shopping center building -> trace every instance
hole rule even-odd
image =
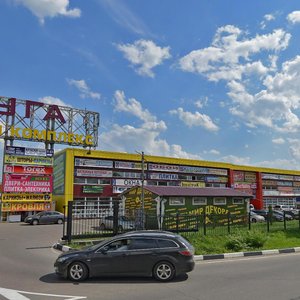
[[[79,209],[76,213],[80,216],[98,216],[102,209],[112,208],[113,199],[119,199],[121,193],[127,189],[137,185],[152,186],[210,187],[219,188],[227,187],[253,195],[251,202],[258,210],[279,204],[294,206],[300,193],[300,171],[237,165],[228,163],[154,156],[141,154],[134,154],[102,151],[82,149],[69,148],[54,154],[54,179],[53,198],[56,202],[56,208],[62,212],[69,201],[76,200]]]

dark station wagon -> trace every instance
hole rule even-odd
[[[158,231],[133,231],[119,235],[87,248],[77,251],[71,251],[61,254],[57,259],[54,265],[57,274],[74,281],[82,281],[90,277],[133,276],[151,276],[160,281],[170,281],[176,276],[192,271],[195,263],[193,259],[194,251],[193,246],[189,242],[179,235],[170,232]]]

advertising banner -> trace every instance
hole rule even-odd
[[[83,193],[103,193],[103,187],[101,186],[96,186],[86,185],[88,186],[83,186]]]
[[[174,172],[178,172],[179,170],[179,166],[174,165],[170,165],[154,164],[149,164],[148,167],[149,170],[158,171]]]
[[[211,176],[207,176],[205,179],[206,182],[219,182],[226,183],[228,181],[227,177],[223,177]]]
[[[2,200],[3,202],[12,201],[20,201],[18,202],[25,201],[52,201],[52,194],[22,194],[8,193],[10,194],[5,193],[3,194],[2,195]]]
[[[181,182],[181,186],[184,187],[192,187],[201,188],[205,187],[205,182]]]
[[[33,148],[21,147],[7,146],[4,153],[12,155],[31,156],[39,156],[52,157],[54,153],[54,150],[52,149],[47,149]]]
[[[75,166],[83,166],[96,167],[113,168],[113,161],[109,160],[92,159],[76,158],[75,159]]]
[[[53,193],[57,195],[63,195],[65,191],[65,174],[66,172],[65,167],[66,159],[66,155],[65,153],[61,153],[54,158],[53,167],[54,168],[53,173],[54,180],[53,181]]]
[[[206,168],[201,167],[185,166],[179,166],[179,172],[190,173],[202,174],[206,174],[208,173],[208,169]]]
[[[4,162],[9,164],[26,165],[37,165],[52,166],[53,160],[52,158],[48,157],[41,157],[25,156],[7,155],[5,155],[5,159]]]
[[[82,169],[76,169],[75,172],[75,176],[84,177],[112,177],[112,171],[110,170],[100,170]]]
[[[12,212],[31,211],[40,211],[51,210],[51,203],[10,203],[4,202],[6,203],[2,203],[2,212]]]
[[[142,184],[142,180],[130,179],[113,179],[113,185],[119,186],[130,187],[138,185],[141,186]],[[144,185],[147,185],[147,181],[144,181]]]
[[[27,174],[32,174],[47,175],[51,175],[53,172],[53,168],[51,167],[32,166],[25,166],[5,165],[4,168],[4,173],[8,173]]]
[[[262,179],[272,179],[276,180],[280,179],[280,176],[276,174],[274,174],[262,173]]]
[[[158,173],[151,173],[150,175],[149,173],[149,178],[152,179],[171,180],[178,180],[178,174],[174,174]]]
[[[3,181],[3,191],[6,192],[17,192],[22,193],[26,192],[31,193],[51,193],[53,188],[53,183],[52,176],[40,176],[24,175],[8,174],[4,174]]]
[[[226,169],[222,169],[208,168],[208,174],[221,175],[227,176],[228,173]]]
[[[245,181],[248,182],[256,182],[256,174],[254,173],[249,172],[245,172]]]
[[[142,163],[133,162],[121,161],[116,161],[115,164],[115,168],[124,169],[135,169],[142,170]],[[147,168],[147,166],[145,163],[144,165],[144,170],[148,169]]]
[[[245,180],[244,173],[243,171],[234,171],[233,178],[234,176],[234,182],[243,182]]]

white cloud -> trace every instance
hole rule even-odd
[[[179,60],[179,66],[183,71],[201,74],[205,76],[210,80],[214,81],[225,80],[241,79],[244,74],[256,73],[261,76],[267,72],[267,68],[263,65],[261,61],[250,61],[255,55],[263,51],[272,51],[277,52],[285,49],[288,45],[291,35],[283,30],[282,29],[278,29],[269,34],[255,36],[254,38],[246,39],[243,31],[236,27],[231,25],[227,25],[218,29],[215,35],[212,45],[206,48],[192,51],[188,54]]]
[[[203,98],[205,99],[200,99],[196,101],[195,102],[195,106],[198,108],[204,108],[202,107],[207,106],[208,101],[208,97]]]
[[[91,91],[91,89],[90,89],[85,81],[86,80],[81,80],[67,79],[68,84],[77,88],[80,92],[80,97],[84,99],[86,98],[99,99],[101,98],[101,94],[96,92]]]
[[[300,11],[293,11],[292,13],[288,14],[287,19],[289,22],[293,24],[298,23],[300,22]]]
[[[180,107],[175,110],[171,110],[170,113],[174,115],[178,115],[179,119],[185,123],[188,127],[199,126],[204,128],[209,131],[217,131],[219,130],[218,126],[214,123],[208,115],[202,114],[197,111],[194,113],[185,111]]]
[[[45,96],[40,98],[39,97],[38,101],[43,103],[55,105],[62,106],[72,107],[72,105],[66,103],[60,99],[52,96]]]
[[[250,157],[240,157],[233,155],[229,155],[227,156],[223,156],[221,159],[221,161],[229,163],[232,163],[238,165],[250,165]]]
[[[273,20],[275,20],[275,16],[272,14],[266,14],[265,16],[264,14],[264,19],[260,24],[262,29],[265,29],[267,24],[267,22],[269,22]]]
[[[199,155],[192,154],[187,152],[182,149],[181,145],[175,144],[169,145],[167,141],[161,138],[160,139],[160,134],[168,128],[163,120],[157,121],[156,116],[152,115],[148,110],[144,109],[139,101],[133,98],[127,100],[123,91],[116,91],[114,97],[115,101],[113,103],[115,107],[114,112],[124,112],[132,114],[142,121],[142,123],[138,128],[131,125],[125,125],[113,124],[108,131],[104,132],[100,135],[101,149],[108,150],[126,152],[144,151],[147,154],[151,155],[168,156],[181,158],[202,159]]]
[[[142,40],[135,41],[134,44],[121,44],[116,46],[124,55],[126,59],[130,61],[133,66],[136,67],[135,71],[140,75],[145,76],[154,77],[153,68],[163,63],[163,61],[171,57],[170,52],[170,47],[159,47],[153,42],[149,40],[145,40],[141,39]]]
[[[278,138],[276,139],[272,139],[272,142],[275,144],[280,144],[278,145],[283,144],[285,143],[285,140],[282,138]]]
[[[69,0],[12,0],[19,4],[23,5],[27,8],[38,18],[42,25],[44,22],[45,18],[50,17],[48,18],[58,17],[56,16],[76,17],[80,17],[81,13],[81,10],[77,8],[71,9],[69,9]]]

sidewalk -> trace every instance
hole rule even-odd
[[[258,256],[263,256],[279,254],[294,253],[300,252],[300,247],[296,247],[294,248],[277,249],[271,250],[254,251],[250,252],[244,252],[226,253],[222,254],[200,255],[195,255],[194,257],[195,261],[211,260],[224,259],[243,257]],[[53,247],[53,248],[63,252],[66,252],[72,250],[72,248],[61,243],[56,243]],[[96,245],[99,241],[93,241]],[[85,242],[81,242],[85,244],[87,243]]]

